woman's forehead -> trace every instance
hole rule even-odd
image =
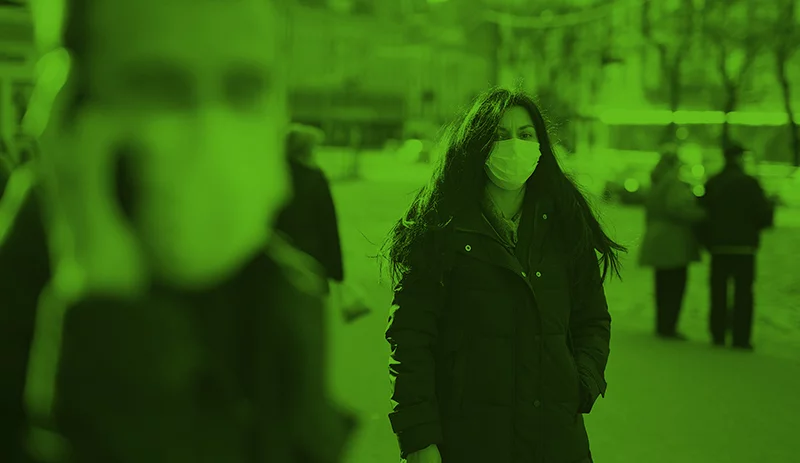
[[[500,126],[506,128],[511,128],[529,125],[533,125],[532,118],[526,109],[520,106],[513,106],[506,110],[503,115],[500,122]]]

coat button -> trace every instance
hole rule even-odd
[[[541,404],[542,403],[538,400],[535,400],[533,404],[533,405],[535,405],[533,406],[538,408]]]
[[[541,272],[538,272],[538,270],[535,274],[537,278],[540,278],[542,276]]]
[[[542,218],[545,220],[549,219],[548,218],[547,214],[543,214]]]
[[[470,245],[466,245],[465,248],[465,249],[467,252],[471,251],[471,247]]]

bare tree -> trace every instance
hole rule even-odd
[[[778,14],[776,19],[774,53],[776,68],[776,75],[781,88],[784,105],[788,118],[788,126],[790,133],[791,146],[793,155],[792,159],[795,166],[800,166],[800,136],[791,103],[791,88],[787,71],[787,63],[791,60],[800,44],[800,31],[795,24],[796,4],[795,0],[781,0],[778,9]]]
[[[649,1],[644,3],[642,11],[642,34],[646,41],[659,50],[660,66],[665,79],[669,108],[674,112],[680,108],[682,91],[682,64],[685,60],[693,41],[693,37],[697,15],[694,0],[682,0],[675,9],[666,14],[654,14],[652,10],[653,2]],[[671,124],[671,133],[675,133],[675,126]],[[658,19],[654,22],[654,16]]]
[[[703,13],[703,32],[717,52],[716,63],[722,82],[724,94],[722,109],[726,115],[736,110],[740,101],[740,89],[748,72],[759,54],[763,51],[767,39],[774,33],[767,22],[759,20],[759,16],[764,16],[756,2],[749,0],[707,0]],[[730,140],[730,128],[727,116],[723,126],[721,141],[723,150]]]

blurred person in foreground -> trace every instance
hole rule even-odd
[[[775,205],[773,200],[767,198],[758,180],[744,171],[744,163],[747,150],[738,143],[730,142],[724,151],[725,165],[721,172],[713,176],[707,181],[701,203],[707,213],[707,220],[700,225],[703,243],[711,253],[710,286],[710,306],[709,327],[713,345],[725,346],[728,328],[732,326],[732,347],[748,351],[754,350],[751,340],[754,311],[754,286],[756,275],[756,261],[761,232],[773,225]],[[731,280],[734,288],[733,313],[729,318],[728,290]]]
[[[290,129],[286,142],[286,148],[293,186],[294,196],[288,205],[281,213],[277,222],[277,230],[284,233],[292,244],[315,259],[320,263],[325,273],[325,292],[332,306],[339,310],[346,323],[350,323],[371,312],[358,291],[351,283],[345,284],[341,244],[336,210],[328,178],[315,161],[315,148],[324,140],[324,133],[316,128],[293,123]]]
[[[392,412],[389,417],[403,457],[410,463],[429,462],[464,463],[505,462],[590,463],[592,459],[583,417],[606,390],[604,374],[610,350],[611,320],[602,283],[609,268],[618,271],[617,252],[625,249],[606,235],[582,193],[558,165],[542,114],[530,95],[497,87],[482,94],[444,133],[442,153],[429,184],[420,190],[408,210],[389,233],[384,250],[388,258],[395,289],[386,337],[391,347]]]
[[[9,382],[24,384],[24,397],[3,397],[8,404],[24,401],[31,432],[16,437],[32,461],[89,462],[338,462],[354,420],[331,405],[325,386],[322,280],[313,260],[273,234],[274,221],[291,194],[283,140],[287,125],[283,13],[275,0],[142,0],[76,0],[68,3],[62,41],[42,58],[64,75],[60,84],[41,77],[37,104],[54,103],[42,139],[37,199],[27,203],[44,218],[45,240],[28,245],[47,248],[50,277],[33,305],[34,287],[23,291],[4,281],[15,303],[2,305],[4,318],[21,319],[36,311],[33,342],[4,345],[3,355],[28,366],[23,379],[17,367]],[[12,275],[22,248],[0,247],[2,273]],[[17,223],[12,235],[30,233]]]
[[[687,281],[689,263],[700,261],[700,247],[693,226],[705,218],[705,212],[699,205],[697,199],[691,191],[691,186],[680,179],[681,162],[674,152],[668,151],[663,153],[651,174],[652,186],[645,203],[646,211],[646,219],[645,232],[639,256],[639,265],[655,268],[656,334],[662,338],[684,340],[684,336],[677,329]]]

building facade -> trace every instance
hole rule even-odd
[[[426,2],[342,1],[338,0],[320,1],[301,1],[294,14],[291,72],[294,115],[298,120],[324,128],[333,144],[347,144],[354,127],[362,133],[361,142],[375,146],[390,138],[414,137],[431,138],[436,127],[449,118],[474,95],[495,82],[492,59],[486,56],[493,38],[492,29],[478,25],[471,31],[466,30],[454,2],[430,5]]]

